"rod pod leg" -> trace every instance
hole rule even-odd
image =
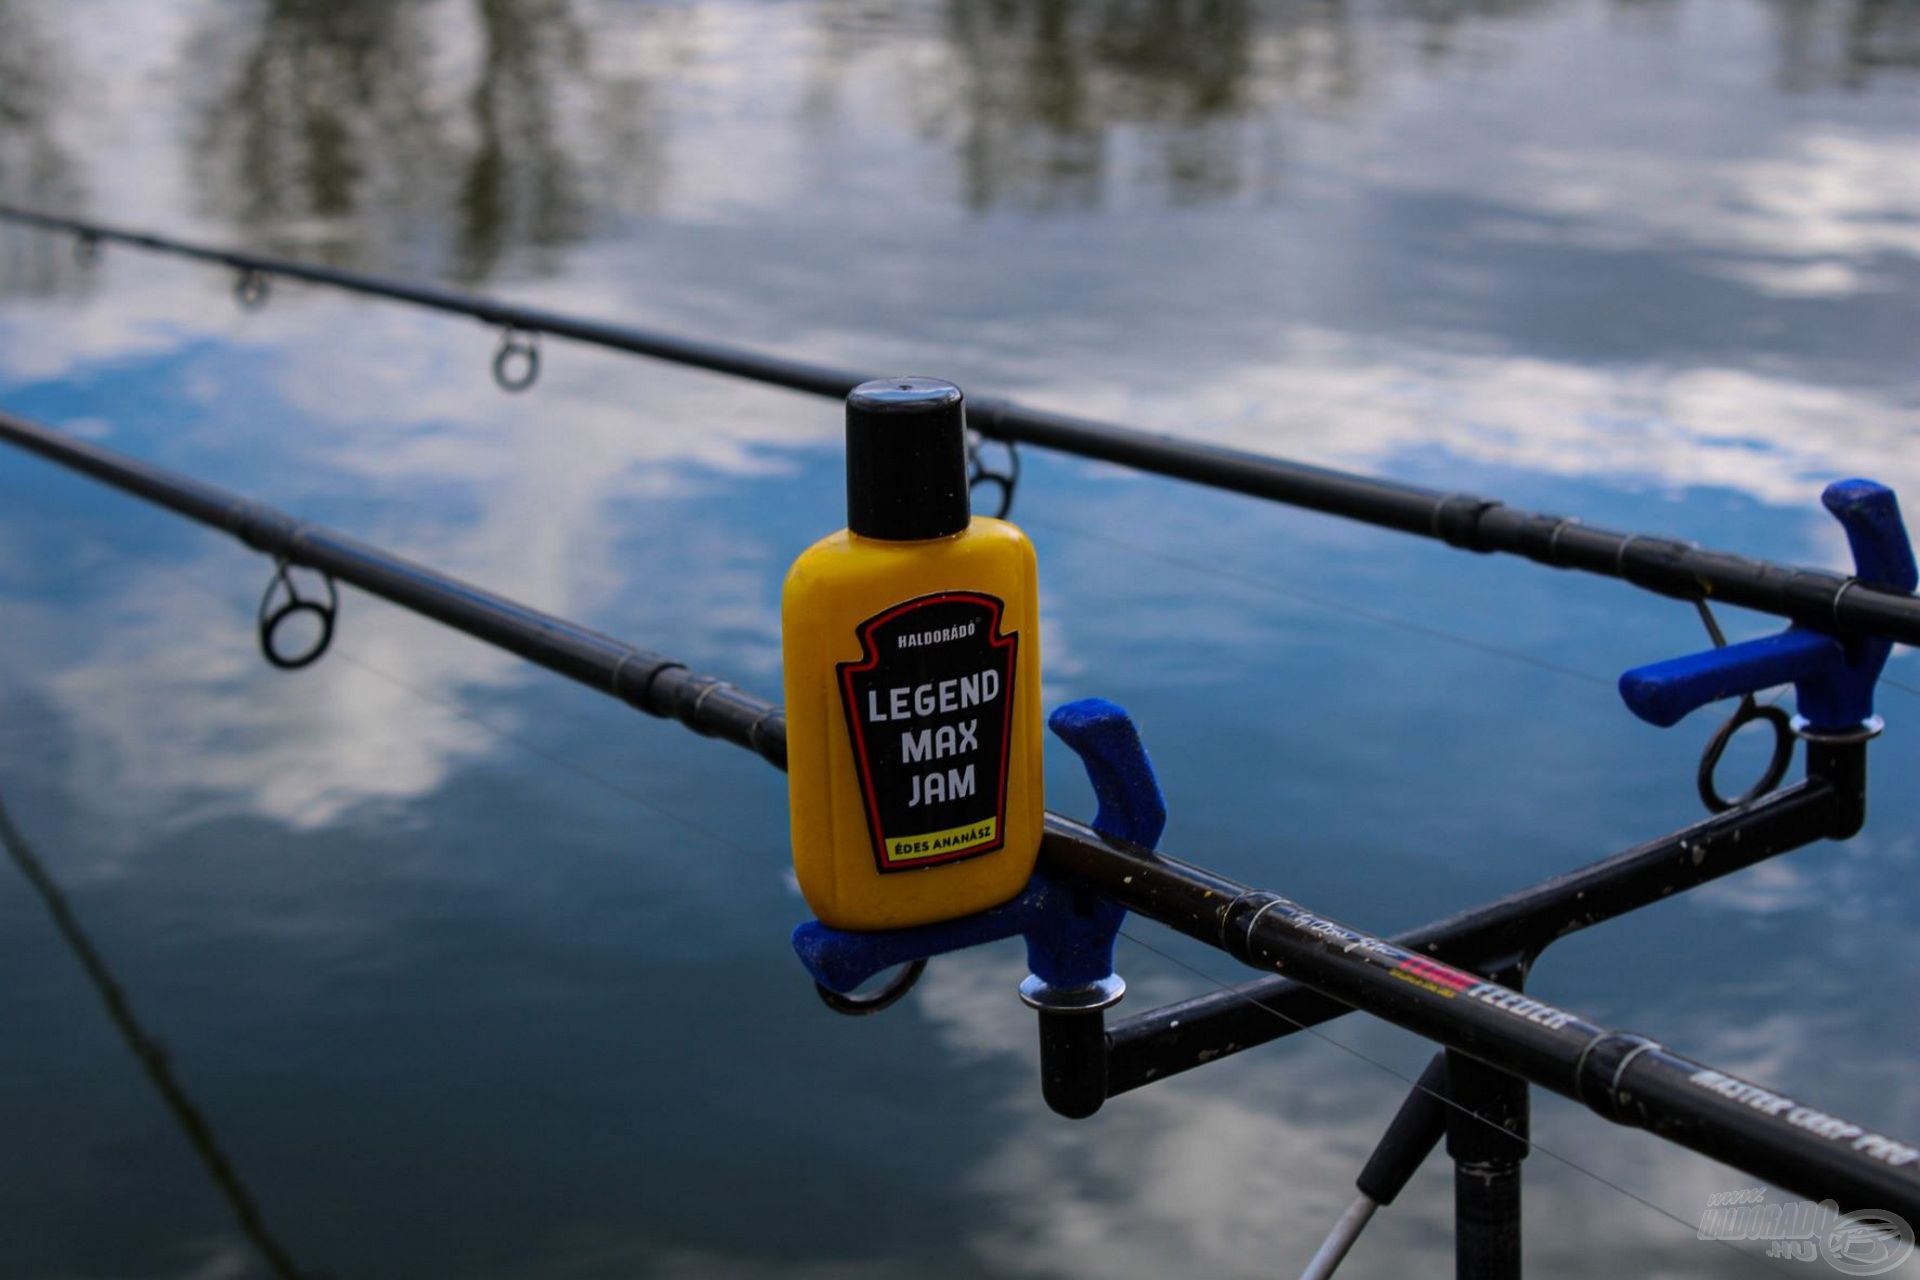
[[[1522,1182],[1521,1161],[1528,1152],[1529,1100],[1527,1083],[1450,1048],[1445,1054],[1447,1065],[1447,1096],[1454,1105],[1446,1115],[1447,1149],[1455,1164],[1456,1280],[1518,1280],[1521,1275]],[[1489,978],[1518,991],[1527,974],[1524,963],[1515,962],[1490,971]]]
[[[1124,996],[1125,984],[1111,969],[1111,946],[1125,910],[1083,887],[1074,906],[1093,926],[1093,935],[1106,925],[1104,954],[1092,965],[1070,965],[1045,955],[1043,938],[1029,938],[1030,975],[1020,986],[1020,996],[1038,1015],[1043,1097],[1052,1110],[1066,1118],[1085,1119],[1098,1111],[1108,1097],[1108,1047],[1104,1011]],[[1048,719],[1049,729],[1080,758],[1096,795],[1097,809],[1092,826],[1101,834],[1153,849],[1165,827],[1167,809],[1138,730],[1124,709],[1103,699],[1087,698],[1058,707]],[[1081,970],[1070,982],[1054,975]]]
[[[1390,1124],[1356,1181],[1358,1195],[1338,1220],[1304,1270],[1300,1280],[1329,1280],[1378,1208],[1392,1202],[1445,1134],[1447,1123],[1446,1093],[1447,1067],[1445,1052],[1434,1055]]]

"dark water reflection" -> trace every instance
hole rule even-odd
[[[337,261],[364,261],[368,242],[411,247],[404,255],[418,269],[470,283],[487,280],[510,252],[526,251],[531,270],[542,271],[547,252],[577,242],[591,224],[597,174],[617,174],[628,212],[644,210],[661,180],[659,123],[649,105],[646,78],[597,75],[587,59],[588,35],[571,0],[476,0],[462,17],[475,48],[463,58],[466,85],[450,83],[445,73],[447,14],[422,4],[358,0],[234,0],[210,13],[189,55],[195,80],[214,89],[197,109],[195,176],[211,213],[281,247],[314,249]]]
[[[1119,130],[1138,127],[1151,132],[1149,177],[1176,201],[1201,201],[1236,194],[1249,184],[1248,161],[1259,161],[1234,130],[1254,105],[1255,60],[1274,33],[1256,21],[1254,7],[1243,0],[1095,4],[955,0],[947,6],[945,30],[950,51],[944,100],[921,106],[926,133],[954,147],[968,204],[978,210],[1011,200],[1038,205],[1099,203],[1114,179],[1112,153]],[[1334,98],[1353,92],[1339,11],[1321,9],[1308,24],[1327,38],[1326,92]],[[1290,30],[1279,38],[1289,49],[1306,46],[1310,37]]]
[[[1776,0],[1780,61],[1779,84],[1789,92],[1834,85],[1859,89],[1876,75],[1920,73],[1920,6],[1909,0],[1854,0],[1849,4],[1826,4],[1816,0]]]
[[[1841,564],[1845,549],[1814,499],[1826,479],[1864,472],[1920,494],[1911,336],[1920,330],[1915,4],[1746,0],[626,3],[603,1],[0,0],[0,197],[384,269],[846,364],[929,371],[1039,402],[1793,560]],[[287,1255],[335,1275],[1264,1277],[1298,1268],[1405,1087],[1329,1042],[1304,1039],[1129,1095],[1088,1125],[1057,1122],[1039,1104],[1015,947],[937,963],[917,996],[886,1017],[843,1024],[816,1008],[784,941],[802,906],[785,878],[780,784],[754,759],[655,723],[353,592],[328,660],[292,677],[264,669],[250,628],[268,567],[215,536],[0,451],[0,789],[52,892],[0,875],[0,1277],[268,1275],[141,1063],[149,1034]],[[1613,699],[1620,669],[1704,644],[1697,618],[1666,600],[1069,460],[1027,453],[1016,510],[1042,552],[1046,702],[1100,693],[1139,715],[1174,805],[1169,848],[1384,931],[1489,897],[1695,818],[1691,769],[1710,725],[1651,731]],[[843,519],[835,406],[550,341],[532,393],[498,394],[484,328],[290,285],[239,313],[223,273],[111,249],[87,269],[60,238],[0,231],[0,404],[260,498],[759,689],[778,687],[778,581],[794,553]],[[1898,1133],[1917,1133],[1920,694],[1889,690],[1869,828],[1555,947],[1535,975],[1541,995]],[[1543,1098],[1527,1192],[1534,1274],[1752,1275],[1756,1259],[1703,1245],[1684,1223],[1744,1179]],[[1445,1270],[1449,1174],[1437,1161],[1372,1229],[1342,1275],[1394,1277]],[[48,912],[65,902],[141,1024],[132,1056]],[[1202,980],[1127,942],[1131,1008],[1194,992]],[[1338,1042],[1405,1073],[1427,1050],[1352,1018]],[[1049,798],[1067,813],[1091,806],[1071,761],[1049,756]],[[1571,1166],[1590,1168],[1683,1220],[1644,1211]]]
[[[213,212],[260,233],[301,235],[316,220],[355,240],[376,236],[451,246],[446,271],[469,283],[488,279],[506,252],[564,247],[585,233],[594,209],[645,213],[655,208],[671,177],[657,80],[678,70],[687,54],[671,38],[654,43],[655,64],[612,74],[594,65],[574,0],[475,0],[470,16],[480,46],[466,91],[453,93],[434,72],[446,55],[426,29],[424,5],[363,0],[237,0],[210,19],[195,58],[197,79],[224,87],[205,105],[197,155]],[[968,208],[1094,207],[1121,194],[1189,204],[1271,194],[1285,180],[1285,120],[1292,113],[1334,111],[1392,87],[1397,76],[1494,55],[1499,25],[1539,12],[1549,0],[1413,0],[1374,6],[1335,0],[946,0],[936,16],[916,7],[822,5],[811,114],[817,119],[847,61],[904,30],[923,28],[940,39],[932,64],[905,73],[899,91],[924,138],[948,148]],[[1914,68],[1920,59],[1920,23],[1911,0],[1781,0],[1774,6],[1783,89],[1861,85],[1873,74]],[[1673,0],[1614,0],[1625,17],[1656,21]],[[589,138],[563,118],[563,95],[585,93]],[[591,175],[619,182],[619,201],[586,190]],[[671,13],[619,19],[670,28],[683,18]],[[319,245],[353,258],[351,245]]]
[[[374,0],[219,0],[205,9],[182,53],[191,109],[189,164],[204,212],[270,246],[308,251],[338,262],[390,261],[471,284],[487,281],[515,253],[534,274],[553,271],[552,252],[581,241],[598,218],[654,212],[672,189],[672,119],[664,88],[698,60],[688,6],[583,8],[574,0],[479,0],[456,6]],[[933,47],[899,62],[891,88],[922,138],[946,150],[966,208],[1091,209],[1115,200],[1193,205],[1274,195],[1286,182],[1290,122],[1351,107],[1410,78],[1500,57],[1502,28],[1553,7],[1544,0],[947,0],[931,7],[827,3],[816,6],[804,119],[821,128],[835,117],[839,83],[872,57],[895,57],[902,37],[926,37]],[[6,0],[0,21],[0,191],[49,207],[82,207],[82,193],[55,118],[87,107],[28,2]],[[1872,77],[1920,69],[1920,8],[1910,0],[1768,0],[1783,91],[1864,86]],[[1622,21],[1668,22],[1679,0],[1610,0]],[[594,56],[589,22],[620,31],[628,55],[613,65]]]
[[[445,149],[444,128],[429,100],[426,62],[433,50],[420,25],[424,5],[297,0],[267,0],[218,8],[197,37],[192,57],[196,83],[209,87],[191,154],[199,167],[197,184],[220,214],[251,230],[317,218],[352,226],[354,218],[386,215],[367,230],[381,232],[392,215],[406,216],[407,203],[431,189]]]
[[[1376,7],[1343,3],[1246,0],[948,0],[944,21],[945,57],[919,110],[925,135],[951,146],[970,208],[1094,206],[1135,189],[1179,205],[1272,194],[1284,180],[1286,118],[1297,113],[1336,112],[1393,86],[1401,51],[1411,49],[1419,66],[1433,70],[1470,49],[1481,28],[1540,8],[1544,0],[1455,0]]]
[[[75,162],[56,132],[56,119],[68,87],[59,51],[43,29],[32,6],[19,0],[0,0],[0,190],[19,202],[40,207],[81,207],[84,194]],[[38,293],[52,292],[77,275],[63,245],[11,240],[0,247],[0,263],[11,288]]]

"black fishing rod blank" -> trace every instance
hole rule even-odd
[[[0,411],[0,439],[226,533],[284,563],[315,570],[446,625],[656,716],[676,719],[701,734],[734,742],[785,768],[785,730],[782,709],[718,679],[693,672],[682,663],[505,598],[258,503]]]
[[[1744,805],[1487,903],[1394,935],[1390,942],[1455,966],[1479,970],[1516,955],[1529,963],[1554,941],[1815,842],[1848,838],[1861,828],[1865,811],[1864,753],[1821,751],[1809,756],[1809,777]],[[1273,976],[1189,998],[1118,1022],[1109,1028],[1111,1092],[1115,1095],[1302,1031],[1349,1012],[1349,1007],[1287,977]]]
[[[1614,1123],[1640,1127],[1777,1184],[1820,1199],[1831,1196],[1850,1209],[1886,1208],[1920,1221],[1920,1150],[1676,1054],[1645,1037],[1605,1028],[1567,1011],[1334,921],[1272,892],[1254,890],[1201,868],[1104,840],[1095,830],[1062,819],[1050,825],[1043,854],[1050,868],[1073,875],[1124,906],[1259,968],[1281,971],[1302,985],[1580,1103]]]
[[[981,434],[1011,443],[1026,444],[1443,541],[1466,551],[1512,553],[1545,565],[1621,579],[1644,589],[1683,600],[1715,599],[1842,634],[1857,633],[1920,646],[1920,598],[1854,578],[1711,550],[1671,538],[1613,531],[1467,494],[1446,492],[1162,435],[1089,418],[1035,409],[1001,397],[970,397],[970,425]],[[0,204],[0,219],[79,237],[82,244],[116,243],[232,268],[243,283],[274,275],[474,318],[505,331],[495,375],[513,390],[537,369],[537,356],[526,356],[525,335],[544,334],[820,396],[840,398],[873,375],[632,326],[513,304],[469,293],[273,256],[199,244]],[[526,375],[501,373],[511,351],[526,357]]]
[[[0,204],[0,219],[55,232],[72,233],[88,244],[114,243],[233,269],[240,276],[275,276],[469,317],[518,335],[539,333],[816,395],[839,399],[868,377],[859,373],[644,329],[512,303],[429,284],[405,281],[272,255],[195,244],[170,237],[60,217]]]

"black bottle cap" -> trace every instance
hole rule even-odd
[[[962,532],[970,523],[970,510],[963,392],[945,380],[922,377],[903,377],[863,382],[848,395],[846,413],[848,527],[856,536],[899,541],[932,539]]]

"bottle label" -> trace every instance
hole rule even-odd
[[[878,870],[887,874],[991,853],[1004,845],[1018,633],[999,634],[1003,601],[981,593],[944,592],[898,604],[858,625],[864,659],[838,665],[844,708]]]

